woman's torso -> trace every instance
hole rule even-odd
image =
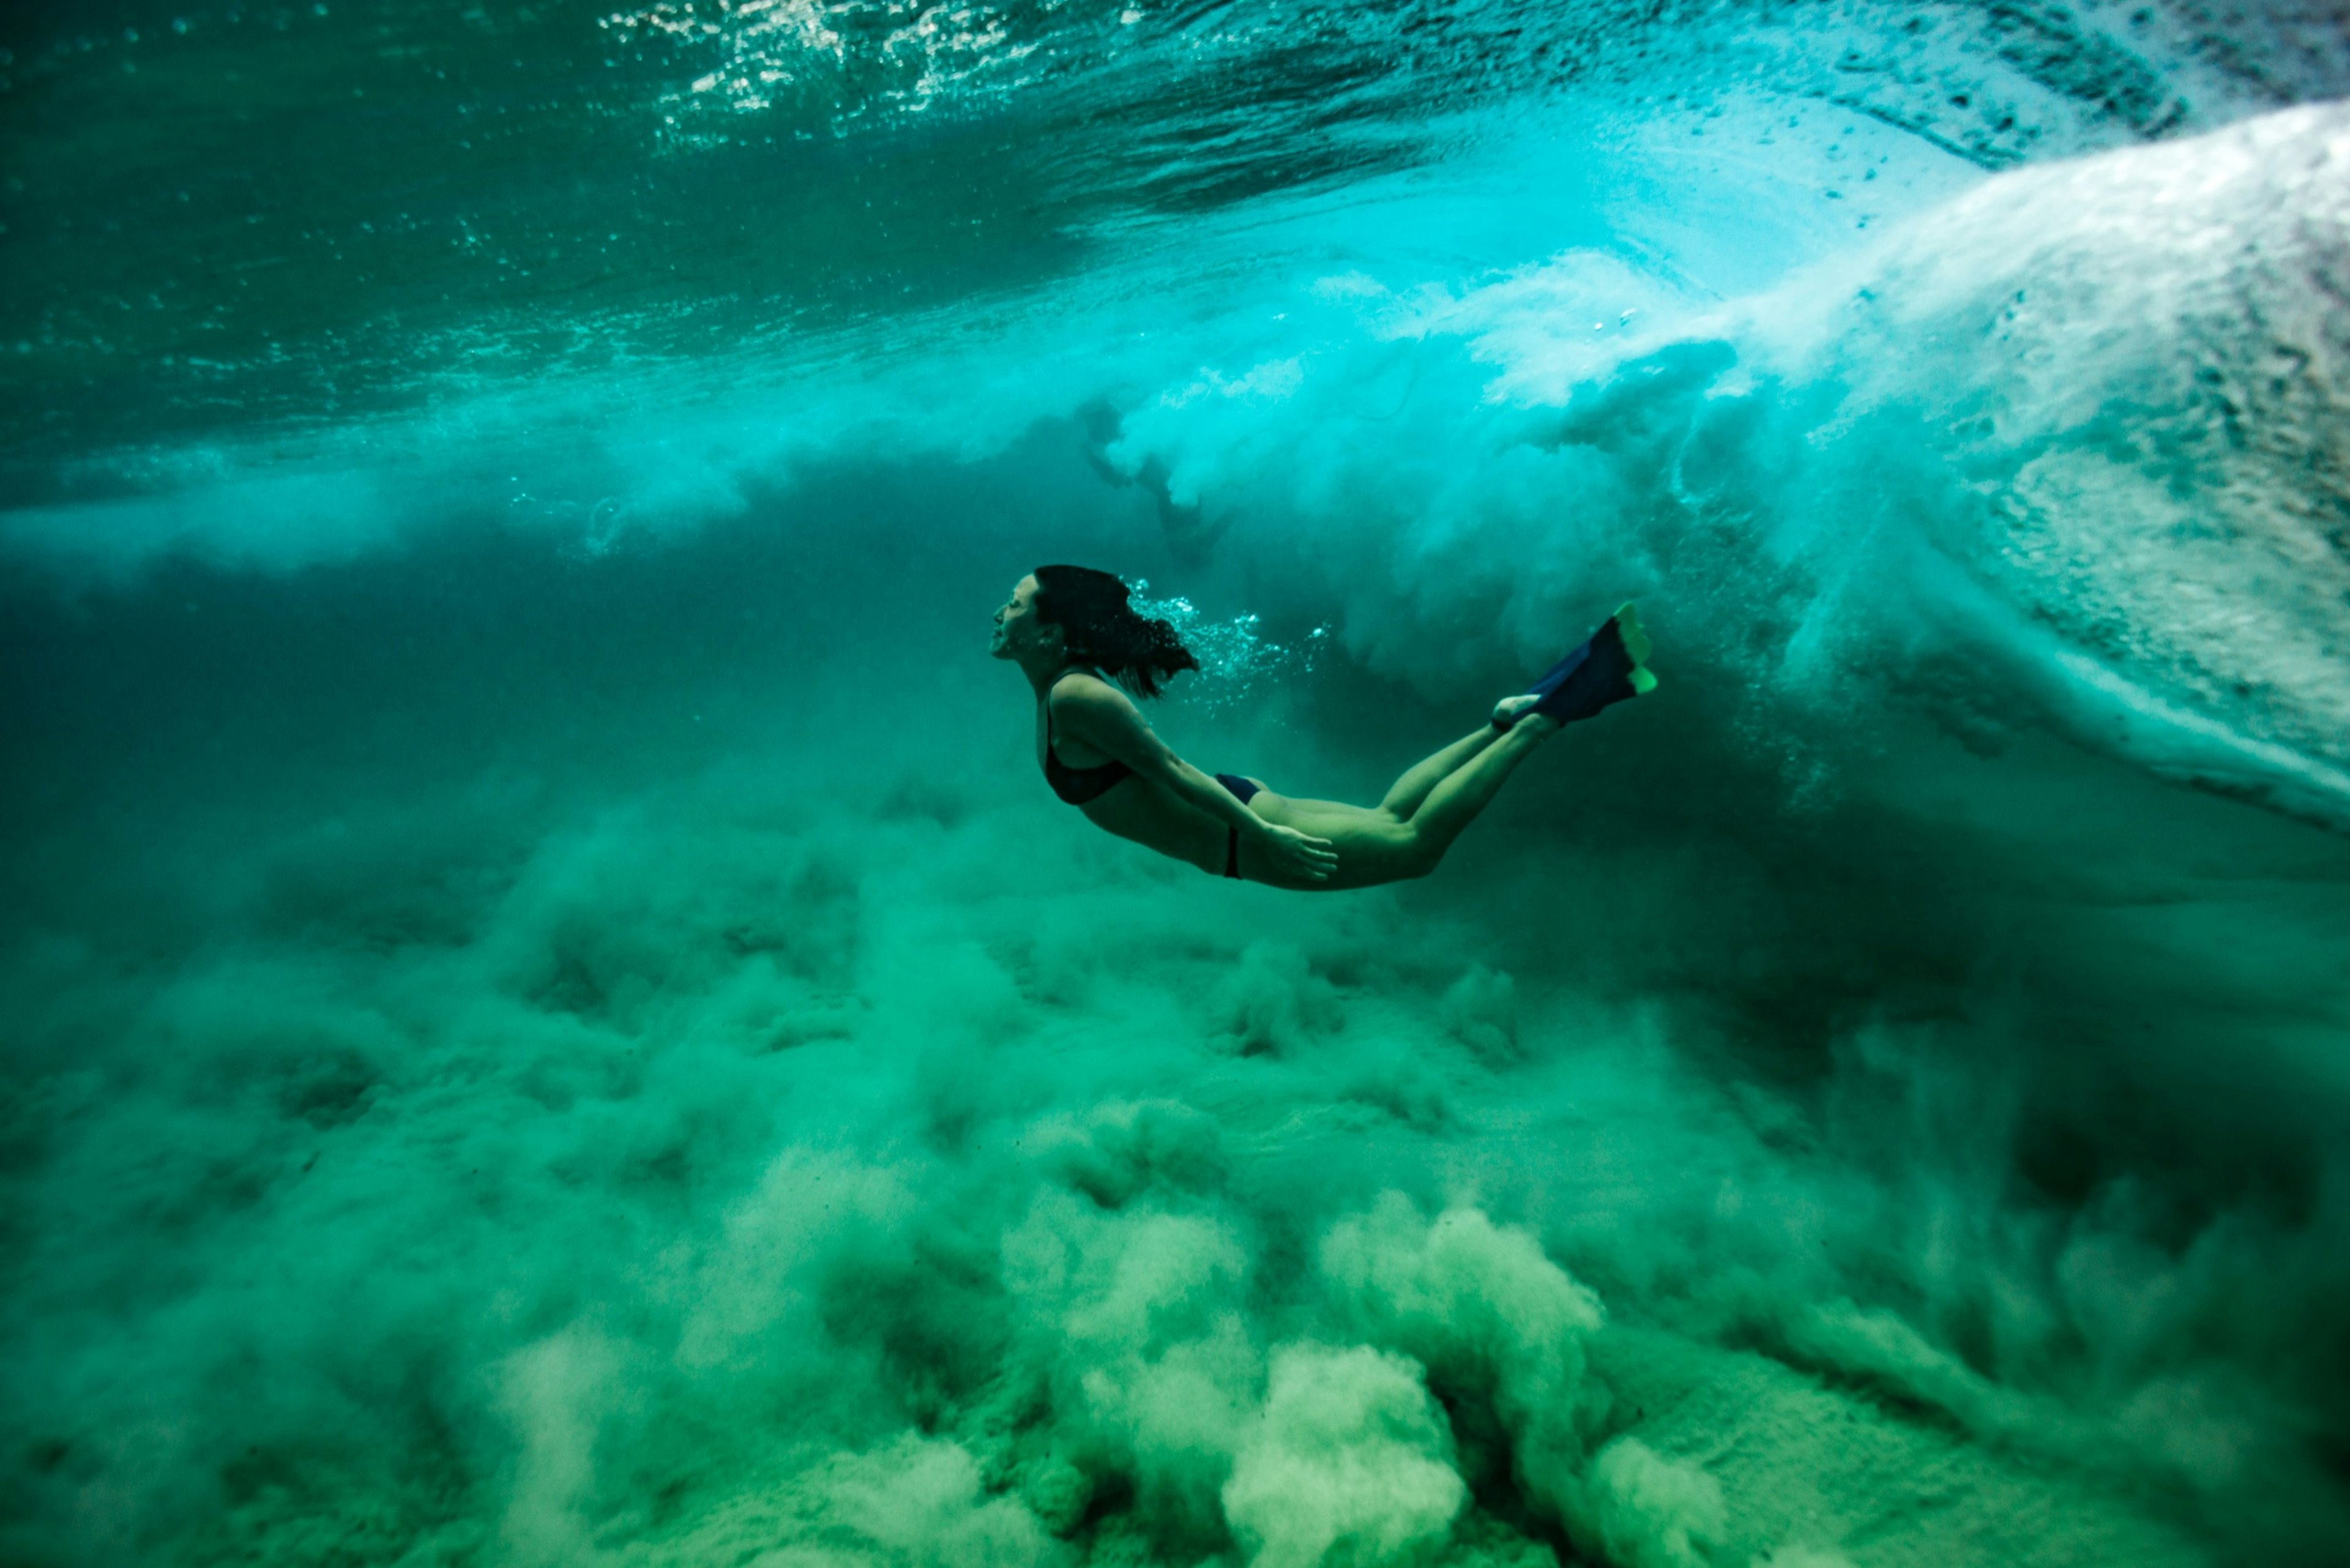
[[[1039,708],[1036,728],[1039,762],[1059,794],[1103,829],[1208,870],[1222,870],[1226,850],[1224,826],[1151,780],[1135,774],[1122,763],[1066,733],[1053,718],[1053,697],[1073,678],[1100,681],[1102,677],[1091,670],[1073,669],[1055,677]],[[1064,784],[1074,779],[1076,785],[1064,794]]]

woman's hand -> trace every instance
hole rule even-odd
[[[1282,825],[1267,823],[1263,842],[1271,863],[1267,869],[1314,882],[1327,880],[1336,867],[1337,857],[1332,842]]]

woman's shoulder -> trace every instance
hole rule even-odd
[[[1081,713],[1134,709],[1134,705],[1127,694],[1096,670],[1074,669],[1056,678],[1046,697],[1055,713],[1066,711]]]

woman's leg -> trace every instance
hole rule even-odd
[[[1399,778],[1385,795],[1378,808],[1401,820],[1411,818],[1438,784],[1478,755],[1503,733],[1488,724],[1417,763]]]
[[[1538,745],[1563,726],[1543,716],[1532,715],[1519,719],[1507,732],[1491,732],[1492,739],[1464,764],[1439,780],[1404,826],[1411,829],[1414,854],[1425,862],[1418,875],[1432,869],[1459,836],[1490,803],[1514,768]]]
[[[1337,890],[1364,888],[1419,876],[1412,827],[1382,809],[1334,802],[1276,796],[1267,793],[1253,797],[1249,808],[1263,818],[1329,841],[1337,855],[1337,864],[1328,880],[1319,882],[1274,875],[1257,863],[1253,845],[1241,846],[1241,871],[1245,878],[1301,890]]]
[[[1336,890],[1417,877],[1431,871],[1463,829],[1488,805],[1520,761],[1560,726],[1545,718],[1521,719],[1510,731],[1469,737],[1412,770],[1416,773],[1456,750],[1468,752],[1468,760],[1434,781],[1408,818],[1399,820],[1386,805],[1378,808],[1261,794],[1251,802],[1252,809],[1266,818],[1330,840],[1338,854],[1338,868],[1327,883],[1295,885]],[[1243,857],[1243,874],[1253,871]],[[1403,788],[1400,780],[1390,800]]]

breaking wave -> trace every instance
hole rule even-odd
[[[666,1],[641,8],[202,8],[107,30],[30,14],[0,57],[11,130],[0,357],[0,995],[4,1552],[23,1561],[1348,1567],[2326,1563],[2350,1528],[2344,940],[2350,938],[2350,119],[2340,16],[2326,7],[1779,6],[937,6]],[[1318,900],[1222,883],[1086,830],[1036,781],[1024,693],[979,656],[988,611],[1024,569],[1065,558],[1118,568],[1203,652],[1157,718],[1185,753],[1308,794],[1367,796],[1631,597],[1657,634],[1663,689],[1553,747],[1426,883]]]

